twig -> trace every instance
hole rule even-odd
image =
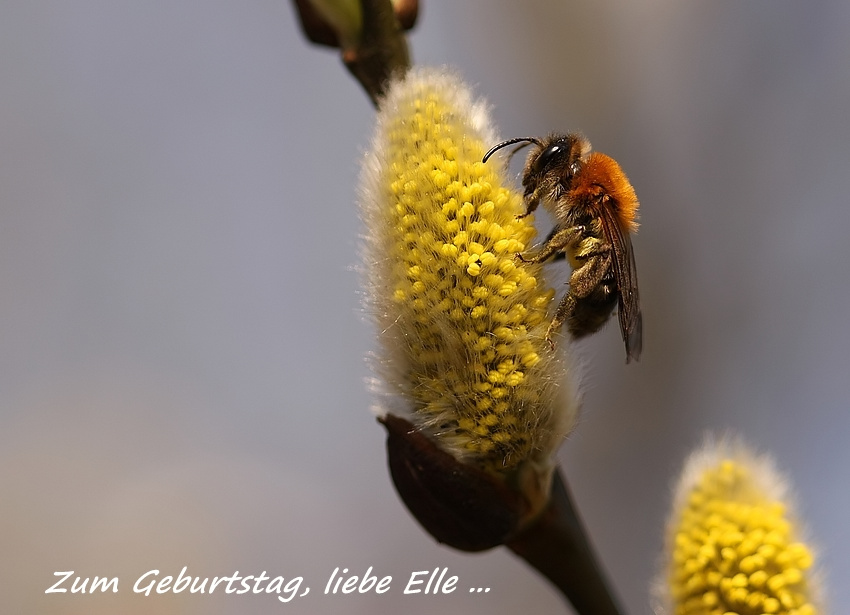
[[[385,87],[391,77],[402,74],[410,67],[410,59],[406,41],[398,21],[395,16],[390,0],[360,0],[363,11],[363,29],[360,42],[354,50],[343,51],[343,61],[349,70],[361,83],[375,106],[385,92]]]
[[[585,615],[621,615],[625,612],[617,605],[594,554],[560,470],[555,473],[548,507],[534,523],[505,544],[513,551],[550,580],[566,597],[578,613]]]
[[[403,30],[412,28],[415,23],[418,11],[418,1],[406,0],[395,5],[389,0],[361,0],[362,26],[355,42],[343,43],[344,38],[313,6],[309,0],[293,0],[305,35],[314,43],[334,47],[341,47],[343,63],[361,84],[376,107],[385,90],[386,85],[391,77],[404,74],[410,66],[408,47]]]

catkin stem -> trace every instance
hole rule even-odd
[[[564,595],[579,615],[623,615],[624,611],[618,606],[608,586],[603,572],[594,554],[560,469],[554,475],[549,505],[534,524],[505,545],[550,580]]]
[[[363,29],[360,41],[356,49],[343,51],[343,61],[348,69],[363,86],[376,108],[391,77],[403,75],[410,66],[410,59],[406,40],[393,8],[391,0],[361,0],[363,19]]]

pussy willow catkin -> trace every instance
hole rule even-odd
[[[547,463],[574,422],[578,404],[564,355],[569,341],[561,337],[555,350],[544,340],[555,292],[545,283],[540,266],[521,262],[515,255],[529,248],[535,234],[531,217],[519,218],[524,209],[521,195],[508,185],[501,164],[480,162],[487,149],[498,141],[486,108],[455,75],[443,69],[417,69],[392,85],[380,106],[376,131],[364,162],[360,193],[365,229],[366,308],[378,324],[379,348],[373,360],[380,400],[376,411],[404,417],[433,437],[438,444],[459,459],[495,470],[509,470],[525,460]]]
[[[812,581],[813,553],[802,540],[799,524],[789,511],[790,505],[786,481],[774,470],[771,460],[752,454],[740,442],[710,441],[689,459],[680,479],[668,528],[666,567],[658,584],[659,612],[675,615],[759,615],[764,614],[813,615],[817,613],[816,585]]]

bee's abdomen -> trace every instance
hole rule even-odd
[[[604,279],[585,297],[577,298],[572,313],[568,316],[567,323],[568,330],[573,337],[577,338],[592,334],[599,330],[609,319],[618,299],[615,281],[612,276]]]

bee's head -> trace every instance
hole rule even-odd
[[[535,150],[531,152],[523,175],[523,184],[528,194],[534,191],[543,181],[560,183],[564,190],[569,190],[573,178],[578,172],[590,149],[590,144],[586,139],[577,134],[553,134],[541,142],[537,141]]]
[[[542,140],[532,137],[515,138],[504,141],[491,148],[483,158],[484,163],[498,150],[504,147],[518,143],[522,144],[512,151],[510,155],[529,144],[533,144],[534,148],[530,152],[523,172],[522,181],[526,202],[531,204],[528,211],[533,210],[539,200],[545,196],[553,197],[557,193],[568,191],[571,186],[573,177],[578,173],[590,150],[590,143],[581,135],[573,134],[552,134]]]

